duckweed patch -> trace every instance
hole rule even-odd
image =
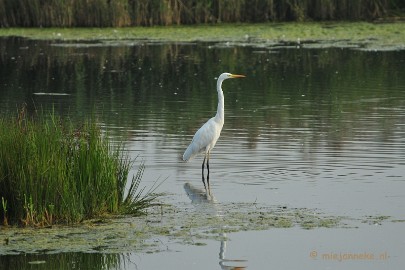
[[[390,218],[390,216],[381,215],[379,216],[366,216],[364,220],[361,222],[371,225],[382,225],[382,224],[384,221],[388,221]],[[397,222],[394,220],[392,220],[392,222]]]
[[[163,215],[159,206],[149,210],[148,216],[134,217],[122,217],[117,219],[91,220],[76,226],[56,226],[38,229],[26,228],[3,227],[0,231],[1,242],[0,247],[0,254],[43,253],[80,252],[105,252],[109,253],[136,252],[154,253],[170,249],[170,245],[164,243],[175,243],[202,246],[206,245],[206,240],[223,240],[227,238],[227,233],[246,231],[281,229],[288,229],[294,227],[299,227],[303,229],[330,228],[345,228],[345,217],[329,216],[325,215],[313,209],[299,208],[290,208],[283,206],[259,206],[255,204],[241,203],[220,204],[216,203],[202,203],[204,204],[163,205]],[[372,217],[368,216],[361,222],[372,220],[388,220],[380,217]]]

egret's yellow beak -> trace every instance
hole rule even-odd
[[[231,74],[231,78],[244,78],[247,76],[243,75]]]

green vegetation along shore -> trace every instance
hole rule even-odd
[[[122,147],[113,145],[97,126],[94,120],[86,120],[80,127],[75,127],[70,120],[64,120],[54,114],[29,116],[23,108],[16,117],[1,117],[0,122],[0,201],[0,217],[2,225],[15,224],[26,226],[47,226],[59,223],[68,224],[76,223],[86,219],[112,214],[119,214],[124,213],[139,214],[150,205],[155,196],[149,193],[143,195],[137,190],[142,177],[143,168],[142,164],[132,180],[129,191],[125,193],[126,186],[129,172],[133,164],[132,160],[126,156]]]
[[[124,42],[136,40],[142,40],[165,42],[231,42],[242,43],[247,45],[256,44],[292,42],[309,43],[322,41],[331,42],[342,41],[381,46],[403,46],[405,42],[405,35],[400,34],[405,31],[405,22],[389,23],[345,22],[329,22],[327,23],[273,23],[251,24],[232,24],[210,25],[182,26],[137,27],[119,28],[0,28],[0,37],[8,37],[13,36],[41,40],[82,41],[103,41]]]

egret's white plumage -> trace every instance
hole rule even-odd
[[[207,158],[207,168],[209,174],[209,167],[208,165],[210,152],[215,145],[220,135],[224,122],[224,97],[222,89],[222,82],[227,79],[234,78],[242,78],[246,76],[242,75],[237,75],[229,73],[222,73],[219,77],[217,81],[218,102],[218,106],[216,115],[207,121],[195,134],[191,143],[186,150],[183,155],[183,160],[188,161],[198,154],[200,153],[204,153],[204,159],[202,169],[204,169],[204,163]]]
[[[188,161],[193,158],[198,154],[204,152],[206,156],[215,145],[218,139],[223,126],[224,120],[216,116],[208,120],[195,134],[191,143],[186,150],[183,156],[183,161]]]

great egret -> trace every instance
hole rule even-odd
[[[244,78],[244,75],[239,75],[228,73],[222,73],[219,77],[217,81],[218,103],[217,111],[216,115],[207,121],[195,134],[190,144],[186,150],[183,155],[183,160],[188,161],[200,153],[204,153],[204,158],[202,166],[202,179],[205,187],[204,174],[204,168],[205,162],[207,159],[207,183],[209,187],[209,164],[210,152],[215,145],[220,135],[224,122],[224,97],[222,89],[222,84],[224,80],[234,78]]]

